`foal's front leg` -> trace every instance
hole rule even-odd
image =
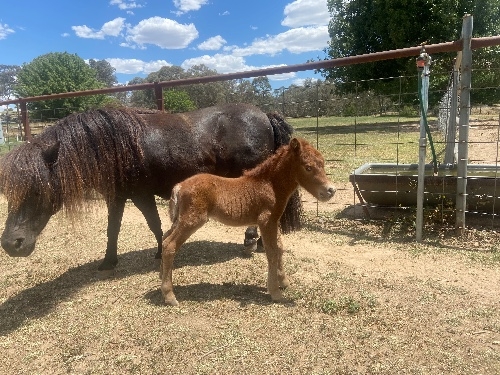
[[[285,288],[290,285],[283,268],[283,261],[282,256],[284,252],[280,236],[278,232],[278,222],[269,222],[265,225],[261,226],[261,233],[268,262],[268,281],[267,285],[268,291],[273,301],[280,301],[284,299],[280,287]]]

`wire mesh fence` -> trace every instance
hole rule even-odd
[[[413,210],[416,191],[416,165],[418,157],[420,117],[417,87],[417,74],[409,76],[391,77],[339,84],[318,81],[302,86],[283,87],[243,98],[238,92],[220,96],[224,102],[250,101],[257,105],[265,112],[281,112],[293,126],[297,135],[302,136],[313,142],[323,153],[327,161],[327,171],[349,199],[344,201],[342,211],[362,207],[357,218],[375,217],[382,212],[386,213],[391,209],[393,213],[406,215]],[[475,104],[475,97],[479,98],[478,103],[484,103],[484,97],[497,95],[499,87],[482,87],[478,84],[471,92],[469,163],[478,166],[467,179],[470,187],[468,213],[490,220],[488,225],[496,227],[499,222],[497,175],[500,107],[494,104],[486,105]],[[457,123],[450,120],[459,115],[453,104],[453,71],[445,77],[431,77],[449,82],[448,87],[442,90],[432,89],[428,96],[440,99],[430,106],[428,113],[429,124],[432,130],[434,146],[442,168],[436,176],[429,170],[429,181],[425,188],[426,201],[425,215],[443,223],[453,219],[455,193],[453,189],[453,171],[455,160],[450,163],[445,160],[446,153],[455,148],[454,137],[450,142],[448,135],[451,126],[457,127]],[[1,114],[5,144],[0,147],[0,151],[6,152],[24,139],[20,111],[13,107]],[[31,130],[34,137],[46,127],[54,124],[61,115],[57,109],[28,113]],[[389,88],[382,94],[376,89],[382,85]],[[357,180],[352,172],[357,170],[362,172]],[[131,96],[122,92],[123,99]],[[381,163],[385,169],[376,169]],[[68,107],[60,110],[67,113]],[[427,163],[431,162],[429,153]],[[487,164],[491,169],[483,168]]]

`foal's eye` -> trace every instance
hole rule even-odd
[[[305,167],[306,171],[310,172],[311,170],[312,172],[312,167],[308,165]]]

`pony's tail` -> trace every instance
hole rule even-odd
[[[292,195],[289,200],[280,221],[280,225],[282,233],[288,233],[292,231],[296,231],[302,229],[303,219],[303,208],[299,190],[297,189]],[[293,131],[292,126],[286,122],[282,116],[276,112],[272,112],[267,114],[269,120],[273,130],[275,151],[283,145],[289,144]]]

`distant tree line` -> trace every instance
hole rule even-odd
[[[180,112],[227,102],[240,102],[253,103],[267,110],[277,110],[288,116],[345,115],[380,114],[397,111],[413,111],[418,105],[415,58],[397,59],[321,70],[324,80],[306,80],[304,84],[273,90],[267,77],[225,81],[163,89],[164,108],[173,112]],[[454,40],[459,38],[464,13],[474,14],[474,37],[500,35],[500,0],[422,0],[411,2],[404,0],[326,0],[332,17],[329,26],[330,42],[325,50],[326,59],[343,57]],[[56,52],[43,55],[22,66],[0,65],[0,98],[25,97],[117,86],[115,70],[106,60],[91,60],[87,62],[73,54]],[[31,116],[59,118],[71,112],[116,103],[128,106],[156,108],[154,90],[125,91],[112,95],[98,95],[28,103]],[[474,50],[473,61],[473,105],[500,103],[500,46]],[[136,77],[126,84],[130,85],[215,75],[219,73],[202,64],[186,69],[178,66],[165,66],[144,78]],[[436,105],[447,88],[455,54],[437,54],[432,56],[430,106]]]

